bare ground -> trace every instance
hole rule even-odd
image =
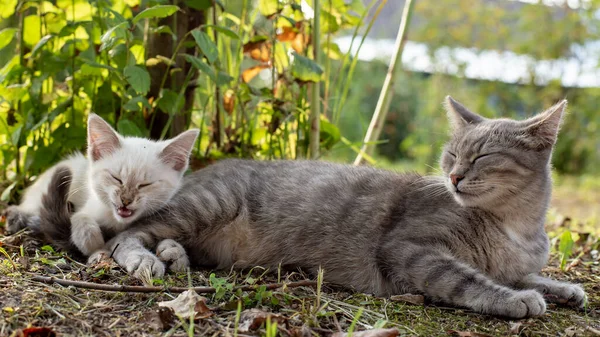
[[[178,294],[167,291],[151,293],[109,292],[33,281],[32,277],[40,275],[103,284],[126,285],[142,285],[113,263],[105,262],[89,267],[52,250],[23,233],[9,237],[0,237],[0,246],[7,254],[0,254],[0,336],[27,336],[29,327],[46,327],[58,336],[276,336],[329,336],[340,331],[394,328],[403,336],[600,336],[600,267],[597,208],[600,203],[600,193],[591,189],[583,196],[576,196],[577,189],[558,187],[547,229],[555,236],[569,229],[575,231],[573,254],[561,264],[561,254],[555,250],[544,273],[554,278],[582,284],[589,296],[587,310],[581,311],[551,305],[543,317],[520,320],[510,320],[478,314],[462,309],[437,306],[422,301],[418,296],[394,299],[373,297],[326,284],[321,287],[280,288],[273,290],[260,289],[260,284],[283,283],[310,278],[298,272],[266,271],[259,268],[245,272],[196,270],[189,274],[169,275],[162,281],[155,281],[154,285],[166,287],[209,286],[217,289],[216,293],[204,294],[206,307],[197,311],[195,320],[177,318],[167,309],[159,310],[158,302],[173,300]],[[256,290],[244,291],[234,288],[241,285],[259,286]],[[569,220],[560,214],[569,214],[570,209],[575,214]],[[274,324],[263,322],[267,315]],[[553,245],[558,248],[559,240],[553,239]],[[389,331],[377,336],[391,336]]]

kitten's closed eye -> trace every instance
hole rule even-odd
[[[145,184],[140,184],[138,185],[138,189],[140,189],[151,185],[154,183],[143,183]]]
[[[123,181],[113,175],[112,173],[111,176],[114,180],[115,180],[120,184],[122,185],[123,183],[121,182]]]
[[[477,160],[496,154],[494,153],[489,153],[485,154],[482,154],[475,157],[472,161],[474,164]]]

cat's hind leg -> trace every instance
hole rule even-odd
[[[434,300],[458,306],[465,307],[480,313],[515,318],[519,318],[543,315],[546,310],[546,304],[541,294],[534,290],[517,290],[498,284],[479,271],[461,262],[451,255],[447,248],[423,246],[409,242],[391,242],[381,247],[378,255],[378,264],[383,274],[393,282],[417,291]]]
[[[188,256],[184,248],[177,242],[171,239],[163,239],[158,245],[156,249],[156,256],[163,262],[168,265],[169,270],[176,272],[182,272],[186,271],[190,264]]]
[[[534,289],[543,294],[545,299],[549,302],[580,308],[584,307],[586,300],[586,296],[584,290],[579,285],[557,281],[534,274],[530,274],[517,284],[517,287],[524,289]]]
[[[3,210],[0,216],[5,220],[5,225],[6,233],[10,235],[15,233],[25,228],[30,228],[35,231],[39,229],[40,221],[39,215],[32,214],[24,211],[18,206],[10,206]]]

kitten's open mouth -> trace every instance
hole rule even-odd
[[[133,215],[134,211],[129,209],[126,207],[118,207],[117,209],[117,213],[120,217],[125,218],[127,218]]]

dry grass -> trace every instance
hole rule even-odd
[[[242,310],[258,308],[268,312],[279,313],[278,336],[326,336],[338,331],[347,331],[353,323],[358,331],[377,327],[397,327],[403,336],[449,336],[448,330],[476,332],[493,336],[600,336],[600,270],[598,248],[597,231],[587,234],[600,226],[596,213],[591,212],[591,218],[583,221],[589,209],[600,205],[600,193],[589,191],[574,204],[569,196],[578,190],[560,184],[553,204],[565,215],[571,207],[577,207],[577,215],[569,222],[562,221],[557,211],[551,212],[549,231],[559,234],[570,227],[581,233],[568,271],[560,270],[558,253],[553,253],[549,266],[544,273],[554,278],[582,284],[590,297],[587,312],[552,306],[544,317],[513,321],[477,314],[462,309],[404,303],[352,292],[325,284],[322,291],[308,287],[288,289],[248,291],[230,290],[234,285],[271,283],[300,280],[306,277],[299,272],[266,272],[258,268],[251,271],[220,271],[211,277],[211,270],[194,271],[190,274],[168,275],[162,282],[164,286],[212,286],[220,289],[217,293],[208,295],[207,300],[212,316],[196,320],[191,326],[188,320],[175,320],[164,327],[157,323],[158,302],[173,299],[177,294],[166,292],[141,294],[97,291],[39,283],[31,280],[33,275],[41,275],[108,284],[141,285],[115,264],[105,263],[89,267],[51,250],[23,233],[9,237],[0,237],[0,241],[8,256],[0,254],[0,336],[9,336],[19,330],[30,326],[51,328],[60,336],[218,336],[267,335],[264,327],[246,332],[235,331],[236,323],[239,319],[238,302]]]

